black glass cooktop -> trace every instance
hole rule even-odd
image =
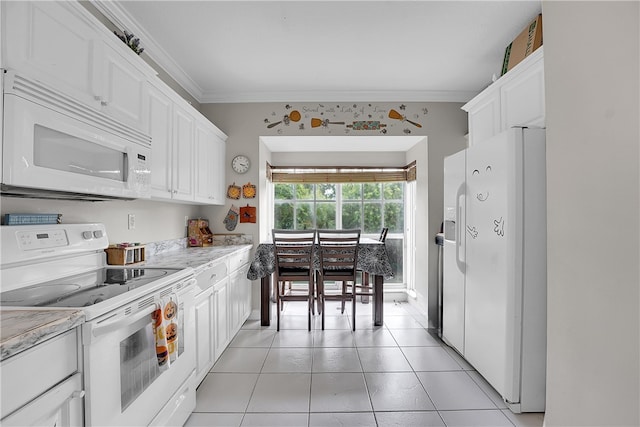
[[[93,305],[140,287],[179,271],[179,269],[157,268],[103,268],[91,272],[17,289],[0,294],[0,306],[55,307],[81,307]]]

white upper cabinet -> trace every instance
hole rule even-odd
[[[543,58],[543,47],[540,47],[512,69],[462,107],[462,109],[468,112],[469,134],[469,146],[473,145],[507,129],[514,126],[533,127],[545,127],[544,63]]]
[[[173,148],[172,121],[173,108],[172,100],[164,93],[152,85],[149,89],[149,105],[148,110],[149,132],[152,139],[151,186],[151,193],[152,197],[170,199],[172,195],[172,180]]]
[[[152,157],[151,190],[152,198],[184,203],[211,204],[224,204],[225,154],[225,146],[226,136],[220,130],[163,83],[157,82],[148,89],[148,115],[149,131],[152,138]]]
[[[195,154],[196,158],[196,191],[195,198],[196,202],[207,204],[224,204],[225,157],[226,153],[225,139],[216,132],[217,129],[204,119],[196,122],[196,150]]]
[[[185,203],[224,204],[225,156],[226,135],[159,79],[154,70],[139,57],[78,2],[70,1],[2,1],[0,17],[2,41],[2,66],[46,84],[58,92],[110,117],[131,131],[150,135],[152,139],[151,172],[152,198]]]
[[[146,76],[133,67],[122,54],[115,49],[105,44],[100,69],[102,73],[101,79],[102,85],[98,95],[102,110],[114,118],[120,121],[147,132],[148,126],[146,115],[148,99],[147,93],[148,89]]]
[[[155,72],[103,26],[78,3],[74,2],[3,2],[2,24],[5,53],[3,60],[5,67],[28,75],[81,102],[90,107],[100,111],[123,123],[143,132],[148,131],[145,119],[146,80],[155,76]]]
[[[173,145],[173,198],[178,200],[193,201],[195,192],[194,179],[194,156],[195,134],[195,119],[188,111],[174,104],[173,125],[173,134],[174,138]]]
[[[40,81],[55,85],[60,91],[98,109],[100,104],[94,97],[94,90],[98,86],[95,65],[100,43],[89,19],[76,8],[69,5],[52,2],[28,2],[2,2],[3,31],[4,67],[27,72]]]

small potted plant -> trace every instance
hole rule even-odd
[[[114,34],[128,46],[137,54],[140,55],[144,50],[144,48],[140,47],[140,39],[134,36],[134,34],[127,32],[129,31],[124,30],[124,35],[120,34],[116,31],[114,31]]]

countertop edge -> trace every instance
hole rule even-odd
[[[85,320],[85,314],[80,310],[61,309],[63,310],[28,308],[0,308],[0,315],[2,319],[2,338],[0,342],[0,360],[4,360],[56,336],[83,324]],[[14,333],[7,333],[11,336],[5,337],[8,329],[14,329]],[[25,325],[30,319],[32,326]],[[42,317],[41,322],[36,319]]]

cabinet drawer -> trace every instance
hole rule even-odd
[[[2,371],[1,394],[1,418],[21,407],[71,375],[78,370],[78,355],[76,330],[71,330],[3,361],[0,365]]]
[[[205,269],[196,276],[197,284],[196,294],[197,294],[211,287],[221,280],[225,278],[228,273],[228,269],[227,262],[221,261],[223,262],[217,262],[211,266]]]
[[[250,253],[251,253],[250,249],[246,249],[241,252],[230,255],[229,260],[229,271],[233,272],[241,267],[246,264],[250,262]]]

